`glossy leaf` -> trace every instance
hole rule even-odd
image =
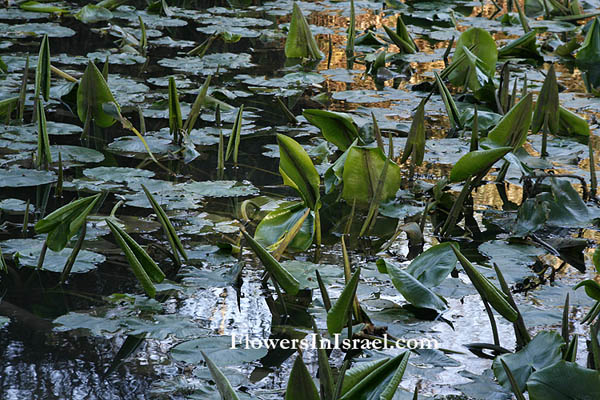
[[[439,93],[442,98],[452,129],[458,129],[462,128],[461,115],[454,101],[450,92],[440,77],[436,70],[434,73]]]
[[[96,195],[76,200],[56,210],[35,224],[35,229],[37,233],[48,233],[47,242],[48,248],[54,251],[59,252],[65,248],[69,239],[75,235],[80,230],[86,219],[100,197],[100,193]]]
[[[589,66],[596,65],[600,62],[600,20],[597,16],[593,21],[583,42],[576,55],[576,60],[579,65],[585,65]]]
[[[35,1],[27,1],[19,5],[20,8],[26,11],[32,12],[47,13],[55,13],[60,14],[65,13],[68,11],[56,6]]]
[[[85,123],[88,110],[94,121],[97,126],[105,128],[114,124],[115,118],[103,110],[103,104],[108,103],[114,103],[118,111],[121,111],[109,88],[103,76],[93,62],[89,62],[80,81],[77,93],[77,111],[80,121]]]
[[[169,105],[169,129],[172,136],[178,141],[179,134],[182,128],[182,117],[178,94],[175,82],[174,77],[170,76],[169,79],[168,103]]]
[[[380,268],[385,268],[390,276],[393,284],[406,300],[415,307],[431,309],[441,313],[447,309],[445,300],[431,290],[412,275],[395,264],[382,259],[378,259],[377,263]]]
[[[433,246],[412,260],[406,271],[427,287],[435,287],[442,283],[451,271],[456,267],[457,259],[451,247],[451,243],[445,242]]]
[[[392,400],[406,369],[410,352],[407,351],[389,360],[370,373],[364,378],[342,395],[341,400]]]
[[[379,147],[353,146],[349,149],[344,165],[342,179],[343,185],[342,194],[342,198],[350,204],[356,202],[356,206],[365,208],[369,206],[371,200],[375,194],[380,176],[383,169],[388,158]],[[394,197],[400,187],[401,181],[401,174],[399,166],[393,162],[390,161],[386,175],[386,179],[381,194],[381,202],[384,202]]]
[[[267,248],[278,243],[303,215],[307,207],[302,203],[295,202],[293,203],[284,203],[278,206],[278,208],[268,213],[257,226],[254,237],[258,243]],[[300,230],[288,246],[288,249],[295,251],[305,251],[309,248],[313,241],[314,233],[314,218],[310,213],[302,225]]]
[[[532,94],[529,93],[524,97],[514,106],[510,110],[488,134],[488,138],[495,144],[499,146],[510,146],[515,149],[521,147],[525,142],[527,138],[527,133],[531,124],[532,118]]]
[[[559,135],[570,136],[586,136],[586,137],[590,135],[590,130],[589,125],[587,121],[571,111],[561,106],[559,108]]]
[[[301,354],[298,354],[294,363],[289,378],[285,396],[285,400],[320,400],[319,394],[312,378],[306,366],[303,361]]]
[[[142,184],[141,186],[145,193],[154,210],[166,236],[170,244],[172,252],[176,258],[180,258],[178,257],[179,253],[186,261],[188,258],[186,252],[177,233],[170,220],[163,209],[160,205],[155,199],[147,188]]]
[[[311,32],[308,24],[298,5],[294,3],[289,31],[286,39],[285,48],[285,54],[287,58],[296,58],[321,59],[322,55],[319,49],[315,39]]]
[[[327,314],[327,327],[330,335],[334,335],[341,332],[344,327],[347,323],[349,311],[353,301],[358,284],[360,275],[360,268],[357,268],[351,278],[347,283],[340,296]]]
[[[275,280],[283,289],[287,294],[296,295],[299,290],[299,283],[294,276],[293,276],[264,248],[251,236],[244,230],[241,230],[250,247],[255,253],[261,261],[266,270],[272,275]]]
[[[344,394],[354,387],[358,384],[373,372],[383,365],[389,362],[390,358],[380,358],[380,359],[373,361],[360,362],[356,363],[353,367],[347,370],[344,377],[342,389],[341,393]]]
[[[413,118],[406,142],[402,157],[399,163],[405,163],[411,156],[411,163],[416,166],[421,165],[424,159],[426,135],[425,128],[425,121],[424,112],[425,102],[423,99],[420,103]]]
[[[558,134],[560,117],[559,110],[559,106],[558,85],[554,65],[553,63],[549,69],[538,97],[535,110],[532,121],[532,133],[534,134],[545,128],[543,127],[546,120],[549,132],[553,134]]]
[[[112,233],[117,243],[122,250],[134,274],[142,286],[147,295],[152,298],[155,298],[156,291],[153,282],[161,283],[166,276],[154,261],[142,247],[122,229],[109,219],[105,220]]]
[[[586,294],[591,298],[600,301],[600,284],[594,280],[590,279],[587,279],[577,284],[573,289],[575,290],[583,286],[585,289]]]
[[[50,53],[48,36],[44,35],[41,43],[39,52],[35,78],[35,93],[34,95],[36,99],[41,95],[45,101],[49,100],[51,81]]]
[[[598,371],[584,368],[575,363],[562,361],[556,363],[533,373],[527,382],[527,387],[530,400],[590,400],[600,398],[600,374]]]
[[[37,146],[37,165],[38,169],[43,168],[47,170],[50,163],[52,163],[52,159],[47,128],[47,124],[43,101],[40,99],[36,106],[38,139]]]
[[[212,377],[216,384],[218,390],[221,396],[221,400],[240,400],[236,393],[231,384],[225,375],[221,371],[218,367],[208,356],[205,352],[201,351],[201,353],[206,363]]]
[[[518,316],[518,312],[512,307],[508,301],[507,296],[474,267],[468,259],[453,244],[452,248],[454,251],[456,256],[475,288],[482,298],[488,302],[498,313],[511,322],[517,321]]]
[[[536,59],[541,57],[538,50],[536,40],[537,36],[535,31],[532,30],[524,35],[510,42],[502,48],[498,50],[498,58],[532,58]]]
[[[413,43],[406,40],[393,30],[387,26],[383,25],[384,30],[392,42],[399,48],[401,52],[411,54],[415,53],[416,51],[413,45]]]
[[[303,111],[303,116],[312,124],[319,128],[325,139],[337,146],[340,150],[344,151],[360,136],[357,128],[349,114],[315,109],[307,109]]]
[[[562,348],[565,344],[561,336],[555,332],[542,331],[535,336],[524,348],[515,353],[504,354],[496,358],[493,363],[493,371],[500,384],[510,390],[511,384],[501,363],[502,359],[510,369],[521,392],[525,390],[527,380],[533,371],[542,369],[555,363],[562,359]]]
[[[305,204],[312,210],[317,210],[321,207],[319,186],[320,184],[320,177],[310,158],[302,146],[293,139],[281,134],[277,134],[277,140],[279,145],[280,155],[280,159],[279,170],[284,180],[285,184],[297,190]]]
[[[452,83],[458,86],[462,86],[467,79],[469,73],[474,74],[474,71],[469,72],[469,69],[473,69],[466,60],[469,52],[478,58],[482,62],[477,65],[487,77],[493,76],[496,66],[498,54],[495,41],[491,35],[485,29],[473,27],[469,29],[461,34],[456,44],[456,49],[454,54],[452,63],[457,64],[448,77]],[[469,87],[473,90],[477,85],[469,83]],[[470,81],[477,78],[473,77]]]
[[[500,147],[491,149],[471,151],[459,159],[453,167],[450,173],[450,182],[460,182],[465,180],[471,176],[477,175],[486,171],[491,167],[499,160],[503,158],[506,154],[513,149],[510,147]]]

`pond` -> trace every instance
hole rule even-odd
[[[6,2],[0,10],[0,394],[1,399],[523,399],[600,399],[600,292],[599,207],[596,178],[600,103],[600,0],[415,1],[105,0],[98,2]],[[326,349],[316,345],[321,338],[335,344]]]

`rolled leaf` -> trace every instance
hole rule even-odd
[[[240,400],[236,393],[231,384],[225,375],[221,371],[215,363],[201,350],[201,353],[206,363],[212,377],[216,384],[222,400]]]
[[[340,400],[354,400],[358,399],[377,400],[391,400],[394,395],[406,369],[410,352],[406,351],[381,365],[353,387],[343,394]]]
[[[458,182],[466,180],[468,177],[477,175],[487,170],[512,150],[512,147],[500,147],[492,149],[472,151],[461,157],[453,167],[450,173],[450,182]]]
[[[93,62],[89,62],[80,81],[77,93],[77,111],[80,121],[85,123],[88,110],[94,121],[97,126],[105,128],[114,124],[115,118],[104,111],[102,107],[104,103],[114,103],[119,111],[121,111],[109,88],[102,74],[98,69]]]
[[[49,46],[48,35],[44,35],[41,43],[39,52],[35,78],[35,93],[34,95],[36,99],[41,95],[45,101],[49,100],[51,81],[50,51]]]
[[[597,65],[600,61],[600,20],[597,16],[593,21],[583,42],[579,50],[576,55],[577,64],[583,66],[592,66]]]
[[[43,168],[48,169],[49,164],[52,163],[52,158],[50,149],[49,138],[47,130],[47,125],[46,118],[43,101],[40,99],[37,103],[36,108],[38,133],[37,152],[37,168]]]
[[[290,26],[285,45],[285,54],[287,58],[306,58],[318,60],[322,58],[323,56],[319,49],[315,39],[311,32],[308,24],[298,5],[294,2]]]
[[[525,142],[527,138],[527,133],[531,124],[532,118],[532,94],[530,92],[524,97],[513,107],[510,110],[488,134],[488,138],[498,146],[510,146],[516,149],[522,146]]]
[[[474,267],[468,259],[453,244],[452,248],[454,251],[457,258],[463,267],[469,278],[482,298],[488,302],[498,313],[511,322],[517,321],[518,313],[509,303],[505,294],[494,285]]]
[[[137,257],[123,236],[124,231],[122,230],[109,220],[107,218],[106,222],[114,236],[117,243],[122,250],[134,274],[142,286],[147,295],[151,298],[154,298],[156,294],[156,289],[152,281],[147,272],[142,265],[141,261]]]
[[[310,158],[302,146],[293,139],[281,134],[277,134],[277,140],[279,145],[280,155],[280,161],[279,170],[284,180],[285,184],[297,190],[306,205],[313,210],[317,210],[321,207],[319,186],[320,184],[320,177]]]
[[[154,210],[166,236],[170,244],[173,253],[177,258],[179,253],[186,261],[188,259],[187,254],[170,220],[163,209],[160,205],[155,199],[147,188],[142,184],[141,186],[145,193]]]
[[[327,324],[329,335],[334,335],[341,332],[347,322],[348,314],[354,298],[360,275],[360,266],[354,273],[346,285],[340,296],[327,314]]]
[[[48,248],[56,252],[63,250],[66,246],[68,241],[72,237],[78,232],[85,221],[87,216],[91,211],[102,194],[92,196],[76,200],[56,210],[41,220],[37,222],[34,228],[37,233],[48,233],[47,242]]]
[[[285,400],[320,400],[319,394],[312,378],[306,366],[303,361],[302,356],[298,355],[293,365],[289,378],[285,396]]]
[[[545,78],[542,88],[538,97],[534,114],[532,121],[532,133],[534,134],[540,131],[543,127],[546,120],[547,122],[549,132],[553,134],[558,135],[560,118],[558,88],[554,65],[552,64]]]
[[[299,283],[294,276],[289,273],[275,258],[244,230],[241,230],[250,247],[255,253],[261,261],[266,270],[272,275],[275,280],[283,289],[287,294],[296,295],[299,291]]]
[[[420,103],[413,118],[401,160],[399,161],[402,163],[406,162],[410,156],[413,165],[417,166],[422,164],[424,157],[426,136],[424,112],[425,100],[420,102]]]
[[[169,126],[170,134],[177,140],[180,132],[182,128],[182,117],[178,94],[175,82],[174,77],[170,76],[169,79],[169,94],[168,98],[169,110]]]
[[[510,42],[505,46],[498,50],[498,54],[499,58],[532,58],[536,59],[541,57],[538,50],[536,40],[536,31],[530,31],[524,35]]]
[[[307,208],[303,203],[296,202],[282,204],[276,209],[268,213],[261,221],[256,229],[254,237],[261,245],[267,248],[276,244],[285,236],[302,217]],[[310,213],[303,223],[300,230],[288,246],[288,250],[299,251],[305,251],[309,248],[313,241],[315,226],[314,218]]]
[[[436,81],[441,98],[442,97],[449,120],[453,129],[458,129],[462,128],[462,124],[460,118],[460,114],[456,105],[452,97],[450,92],[440,77],[436,70],[434,72]]]

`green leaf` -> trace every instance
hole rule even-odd
[[[241,230],[250,247],[255,253],[261,261],[266,270],[272,275],[275,280],[283,289],[287,294],[296,295],[299,291],[299,282],[265,249],[251,236],[244,230]]]
[[[442,283],[451,271],[456,267],[457,259],[451,247],[451,243],[441,243],[430,248],[426,251],[422,253],[411,262],[406,271],[427,287],[435,287]]]
[[[319,394],[312,378],[306,366],[303,361],[301,354],[298,354],[294,363],[289,378],[285,396],[285,400],[320,400]]]
[[[424,157],[426,136],[425,127],[425,119],[424,114],[425,100],[420,102],[420,103],[413,118],[406,142],[402,157],[400,163],[406,162],[410,155],[412,165],[418,166],[422,164]]]
[[[453,167],[450,173],[450,182],[460,182],[465,180],[471,176],[477,175],[486,171],[491,167],[499,160],[512,150],[512,147],[500,147],[491,149],[471,151],[459,159]]]
[[[10,113],[14,110],[19,101],[19,97],[11,97],[13,98],[9,98],[1,100],[0,101],[0,118],[4,118],[8,117]]]
[[[452,245],[455,254],[472,283],[475,288],[483,299],[487,301],[498,313],[511,322],[517,321],[518,316],[518,311],[513,308],[508,301],[507,296],[494,285],[472,265],[470,261],[461,253],[455,245]]]
[[[579,65],[593,66],[598,64],[600,61],[600,20],[597,16],[593,21],[583,42],[576,55],[576,60]]]
[[[47,125],[46,118],[43,101],[40,99],[37,103],[36,111],[37,117],[38,136],[37,151],[37,165],[38,169],[42,168],[47,170],[50,163],[52,163],[52,158],[47,129]]]
[[[538,50],[536,40],[536,32],[532,30],[524,35],[510,42],[502,48],[498,50],[498,58],[532,58],[536,59],[541,57]]]
[[[225,154],[225,162],[233,155],[233,161],[237,164],[239,147],[241,136],[242,123],[243,117],[244,105],[242,104],[238,110],[236,117],[228,143],[227,148]]]
[[[81,122],[85,124],[88,110],[93,118],[96,125],[104,128],[109,127],[114,124],[115,118],[104,111],[102,107],[103,103],[114,103],[119,111],[121,111],[109,88],[104,78],[101,73],[91,60],[89,62],[81,78],[77,92],[77,112]]]
[[[571,111],[561,106],[559,108],[559,130],[558,134],[565,136],[590,136],[590,130],[589,125],[587,121]]]
[[[379,147],[353,146],[349,149],[344,165],[342,179],[343,185],[342,194],[342,198],[350,204],[356,203],[357,207],[368,208],[377,188],[379,178],[388,158]],[[381,194],[381,202],[384,202],[394,197],[400,186],[402,177],[401,176],[400,167],[395,163],[390,161],[386,175],[386,179]]]
[[[266,248],[274,245],[280,241],[285,235],[302,217],[307,207],[303,203],[297,202],[290,203],[285,202],[266,215],[257,226],[254,237],[256,241]],[[314,231],[314,217],[309,214],[301,228],[292,241],[287,248],[294,251],[305,251],[309,248],[313,241]]]
[[[107,21],[113,18],[112,12],[106,8],[96,5],[92,4],[88,4],[80,9],[74,16],[75,18],[84,23],[94,23],[102,21]]]
[[[600,246],[595,249],[593,256],[593,263],[595,267],[597,272],[600,273]]]
[[[347,322],[349,311],[353,301],[358,284],[360,273],[360,266],[354,273],[351,278],[347,283],[340,296],[327,314],[327,329],[331,336],[341,332]]]
[[[390,276],[393,284],[406,300],[415,307],[424,308],[435,310],[441,313],[448,308],[444,299],[432,291],[412,275],[395,264],[382,259],[377,260],[378,268],[385,268]]]
[[[285,135],[277,134],[277,140],[279,145],[280,155],[280,161],[279,170],[284,180],[285,184],[297,190],[305,204],[312,210],[315,211],[321,207],[319,186],[320,184],[320,177],[310,158],[302,146],[293,139]]]
[[[590,400],[600,398],[600,374],[598,371],[584,368],[575,363],[562,361],[556,363],[538,371],[532,374],[527,382],[527,387],[530,400]]]
[[[205,352],[201,351],[201,353],[209,369],[211,375],[216,384],[222,400],[240,400],[236,393],[231,384],[225,375],[221,371],[218,367],[208,356]]]
[[[346,371],[343,382],[342,387],[341,393],[344,394],[354,387],[362,381],[369,375],[383,365],[387,363],[391,359],[387,358],[382,358],[374,361],[364,362],[360,362],[356,363],[353,367]]]
[[[51,76],[50,53],[48,36],[44,35],[41,43],[39,52],[35,78],[35,93],[34,95],[36,99],[41,95],[45,101],[49,100],[51,81]]]
[[[591,298],[600,301],[600,284],[594,280],[590,279],[581,282],[576,285],[573,289],[575,290],[583,286],[585,289],[586,294]]]
[[[164,279],[164,274],[152,259],[140,245],[136,242],[123,230],[107,218],[106,222],[118,244],[121,248],[134,274],[142,286],[147,295],[151,298],[155,298],[156,290],[153,282],[161,283]]]
[[[474,76],[468,80],[473,82],[475,72],[467,61],[469,53],[475,56],[482,62],[477,65],[487,77],[492,77],[495,71],[498,53],[495,41],[491,35],[485,30],[481,28],[471,28],[461,34],[456,44],[456,49],[453,58],[452,64],[455,64],[453,71],[449,74],[448,78],[454,85],[461,86],[466,82],[469,74]],[[477,85],[473,83],[468,85],[473,91]],[[469,72],[470,68],[473,71]]]
[[[174,136],[175,139],[177,139],[182,128],[182,117],[178,94],[175,82],[174,77],[170,76],[169,79],[169,94],[168,98],[169,110],[169,126],[170,134]]]
[[[325,139],[337,146],[340,150],[345,151],[353,143],[355,139],[359,138],[359,132],[350,115],[345,113],[334,112],[316,109],[307,109],[303,111],[303,116],[312,124],[319,128]]]
[[[444,103],[445,108],[449,119],[451,124],[452,129],[458,129],[462,128],[461,116],[455,103],[448,89],[440,77],[436,70],[434,73],[438,89]]]
[[[565,344],[561,336],[555,332],[542,331],[535,336],[525,347],[516,353],[504,354],[496,358],[493,363],[493,371],[500,384],[510,390],[511,384],[500,361],[504,361],[512,373],[521,392],[525,391],[526,382],[533,371],[542,369],[555,363],[562,359],[562,348]]]
[[[307,58],[317,60],[323,58],[315,39],[311,32],[308,24],[298,5],[294,3],[289,31],[286,39],[285,48],[285,54],[287,58]]]
[[[488,134],[488,138],[495,144],[499,146],[510,146],[516,149],[522,146],[525,142],[527,138],[527,133],[531,124],[532,118],[532,94],[529,93],[524,97],[514,106],[510,110]]]
[[[558,134],[560,117],[559,110],[559,104],[558,87],[554,64],[552,64],[549,69],[538,97],[534,114],[532,121],[532,133],[535,134],[539,132],[543,127],[546,120],[549,132],[553,134]]]
[[[78,232],[98,200],[101,194],[100,194],[76,200],[56,210],[35,224],[35,231],[38,233],[48,233],[47,242],[49,249],[58,252],[65,248],[69,239]]]
[[[344,393],[340,400],[391,400],[394,395],[406,369],[410,352],[407,351],[387,361],[361,380],[354,386]]]
[[[401,53],[405,53],[412,54],[416,53],[416,49],[414,48],[413,43],[406,40],[393,30],[388,27],[383,25],[384,30],[392,42],[399,48]]]
[[[171,222],[163,209],[160,205],[155,199],[145,185],[141,185],[145,193],[154,210],[166,236],[170,244],[173,254],[177,259],[179,253],[186,261],[188,258],[186,252]]]
[[[27,1],[19,5],[20,8],[26,11],[32,12],[47,13],[59,13],[57,14],[67,13],[68,11],[59,7],[48,4],[42,3],[35,1]]]

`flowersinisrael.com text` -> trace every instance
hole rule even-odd
[[[354,338],[350,339],[339,334],[335,334],[332,339],[321,338],[315,334],[310,334],[303,338],[299,339],[273,338],[258,338],[247,335],[239,335],[233,334],[231,338],[231,348],[258,349],[264,348],[269,349],[282,349],[286,350],[328,349],[355,350],[382,350],[394,348],[417,349],[439,349],[439,342],[435,339],[422,338],[420,339],[390,339],[386,333],[379,340]]]

